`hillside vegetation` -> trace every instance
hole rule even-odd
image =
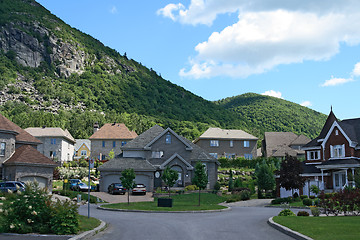
[[[33,0],[2,0],[0,4],[0,110],[3,114],[23,128],[31,126],[49,126],[67,128],[75,138],[86,138],[91,135],[94,121],[101,125],[107,122],[123,122],[131,129],[141,133],[155,124],[170,127],[180,134],[190,139],[196,138],[210,126],[240,129],[247,131],[261,138],[264,131],[294,131],[312,137],[321,129],[321,124],[326,120],[324,115],[292,103],[285,105],[268,97],[244,101],[234,101],[238,97],[222,100],[216,103],[208,101],[162,78],[157,72],[126,56],[126,52],[122,55],[115,50],[105,46],[101,42],[82,32],[69,26]]]

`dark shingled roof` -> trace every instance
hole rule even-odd
[[[37,145],[42,143],[42,142],[24,130],[14,123],[9,120],[1,114],[0,115],[0,130],[11,131],[15,134],[17,133],[16,138],[16,142],[22,142],[33,145]]]
[[[54,167],[58,165],[58,164],[53,161],[38,151],[33,147],[30,145],[24,145],[18,148],[17,148],[15,152],[9,159],[4,162],[4,165],[11,164],[15,164],[19,163],[26,164],[37,164],[53,166]]]
[[[137,137],[123,146],[122,147],[123,150],[132,149],[142,149],[156,137],[164,131],[165,130],[161,127],[157,125],[154,126],[143,133],[141,134]]]
[[[353,119],[348,119],[344,120],[339,123],[340,127],[344,130],[349,138],[353,141],[360,143],[360,118],[357,118]]]
[[[332,125],[335,121],[338,121],[332,110],[331,110],[327,119],[318,137],[320,139],[324,139],[329,131]]]
[[[338,165],[355,164],[360,164],[360,161],[358,159],[354,158],[350,158],[348,159],[334,159],[325,161],[320,164],[323,165]]]
[[[115,158],[111,160],[103,164],[103,165],[97,168],[101,171],[120,171],[131,168],[135,171],[156,171],[155,167],[146,160],[141,158]]]
[[[315,167],[321,164],[305,164],[305,162],[302,162],[303,174],[312,173],[321,173],[321,170]]]

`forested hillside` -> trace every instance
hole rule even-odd
[[[93,124],[97,121],[101,125],[107,122],[123,122],[131,129],[140,133],[156,124],[171,128],[180,134],[190,139],[196,138],[210,126],[243,129],[261,138],[263,131],[293,129],[296,133],[303,133],[311,137],[320,130],[320,122],[324,121],[323,115],[295,104],[273,106],[271,111],[265,110],[270,107],[265,98],[255,101],[244,101],[237,107],[238,102],[225,99],[216,104],[206,100],[164,79],[155,71],[147,68],[140,63],[104,45],[99,41],[84,33],[69,26],[33,0],[2,0],[0,6],[0,111],[10,119],[24,128],[31,126],[52,126],[67,128],[75,138],[88,138],[92,133]],[[315,119],[307,123],[302,120],[307,118]],[[289,118],[290,113],[295,117]],[[276,105],[280,102],[272,102]],[[265,107],[261,106],[264,101]]]

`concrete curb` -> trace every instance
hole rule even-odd
[[[313,239],[309,237],[298,232],[292,230],[284,226],[274,222],[273,219],[273,217],[272,217],[268,219],[267,223],[272,227],[285,234],[294,238],[298,240],[313,240]]]
[[[294,206],[290,206],[285,208],[290,209],[301,209],[310,210],[310,207],[300,207]],[[264,207],[273,208],[284,208],[284,207],[279,205],[280,206],[267,205]]]
[[[104,230],[107,226],[107,224],[103,221],[99,219],[101,222],[99,226],[94,229],[84,232],[69,239],[70,240],[79,240],[87,238],[95,235],[99,232]]]
[[[138,210],[120,209],[112,209],[99,206],[98,205],[97,209],[108,211],[112,211],[127,212],[131,212],[148,213],[210,213],[217,212],[230,211],[231,209],[231,207],[228,207],[224,209],[213,210],[209,210],[191,211],[156,211]]]

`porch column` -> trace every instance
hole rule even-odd
[[[348,170],[347,168],[345,171],[346,181],[345,187],[346,186],[348,186],[348,172],[347,174]]]
[[[355,176],[354,173],[355,175],[354,169],[355,168],[351,168],[352,172],[352,187],[355,188]]]
[[[322,177],[321,184],[321,190],[322,190],[326,189],[324,187],[324,180],[323,169],[321,169],[321,179]]]

